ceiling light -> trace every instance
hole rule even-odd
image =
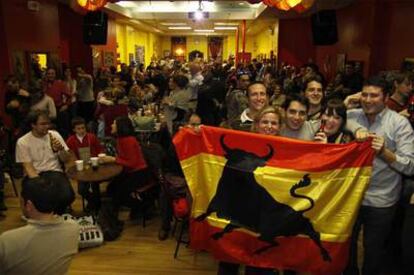
[[[179,56],[180,56],[184,54],[184,50],[180,48],[176,49],[175,53]]]
[[[189,26],[177,26],[175,27],[168,27],[168,29],[175,30],[189,30],[192,28]]]
[[[137,20],[133,19],[129,19],[130,22],[136,24],[140,24],[142,23]]]
[[[212,29],[195,29],[194,32],[206,32],[211,33],[215,31]]]
[[[214,27],[215,30],[236,30],[239,28],[235,26],[217,26],[219,27]]]
[[[198,21],[203,19],[203,12],[200,10],[198,10],[194,12],[194,19]]]
[[[187,25],[186,23],[182,22],[164,22],[160,23],[161,25],[168,26],[183,26]]]
[[[232,22],[227,22],[229,23],[225,22],[214,22],[214,25],[225,26],[238,26],[239,24],[240,23]]]
[[[130,1],[120,1],[115,4],[125,8],[131,8],[136,7],[136,4]]]

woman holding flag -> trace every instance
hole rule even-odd
[[[251,130],[251,132],[267,135],[271,135],[278,136],[282,125],[282,114],[279,109],[271,106],[269,106],[262,109],[254,118]],[[230,263],[226,262],[219,262],[218,275],[237,275],[239,268],[239,264]],[[274,275],[279,274],[274,269],[266,268],[262,268],[250,266],[246,266],[245,271],[245,275]]]

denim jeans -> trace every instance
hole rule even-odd
[[[396,208],[396,205],[391,207],[381,208],[366,206],[361,206],[356,222],[353,229],[351,240],[351,245],[348,265],[343,274],[346,275],[360,275],[357,262],[357,243],[360,230],[363,226],[363,241],[364,253],[363,260],[362,275],[379,275],[383,256],[384,254],[385,242],[391,230],[393,220]]]
[[[408,275],[413,273],[414,267],[414,204],[407,204],[405,210],[404,222],[402,232],[402,247],[403,273],[404,275]]]

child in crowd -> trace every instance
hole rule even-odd
[[[90,157],[95,157],[104,151],[102,146],[96,135],[87,132],[86,127],[86,123],[84,119],[80,117],[76,117],[72,119],[72,129],[74,133],[68,138],[66,142],[71,151],[75,154],[77,159],[82,160],[86,162],[89,161]],[[87,182],[78,182],[78,193],[88,201],[87,209],[94,209],[96,201],[93,195],[89,190],[91,189],[91,184]]]

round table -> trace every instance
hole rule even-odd
[[[81,171],[77,171],[76,166],[74,166],[68,169],[67,173],[70,178],[78,181],[87,182],[97,182],[97,183],[109,180],[121,173],[123,169],[121,165],[114,163],[109,163],[105,164],[100,164],[96,170],[93,170],[90,165],[85,169]]]
[[[110,180],[121,173],[124,167],[115,163],[107,163],[105,164],[100,164],[96,170],[92,169],[91,165],[87,165],[86,169],[81,171],[77,171],[76,166],[74,166],[68,169],[67,174],[70,178],[79,182],[91,183],[92,192],[96,205],[95,214],[97,214],[101,204],[101,198],[99,184],[106,181]]]

